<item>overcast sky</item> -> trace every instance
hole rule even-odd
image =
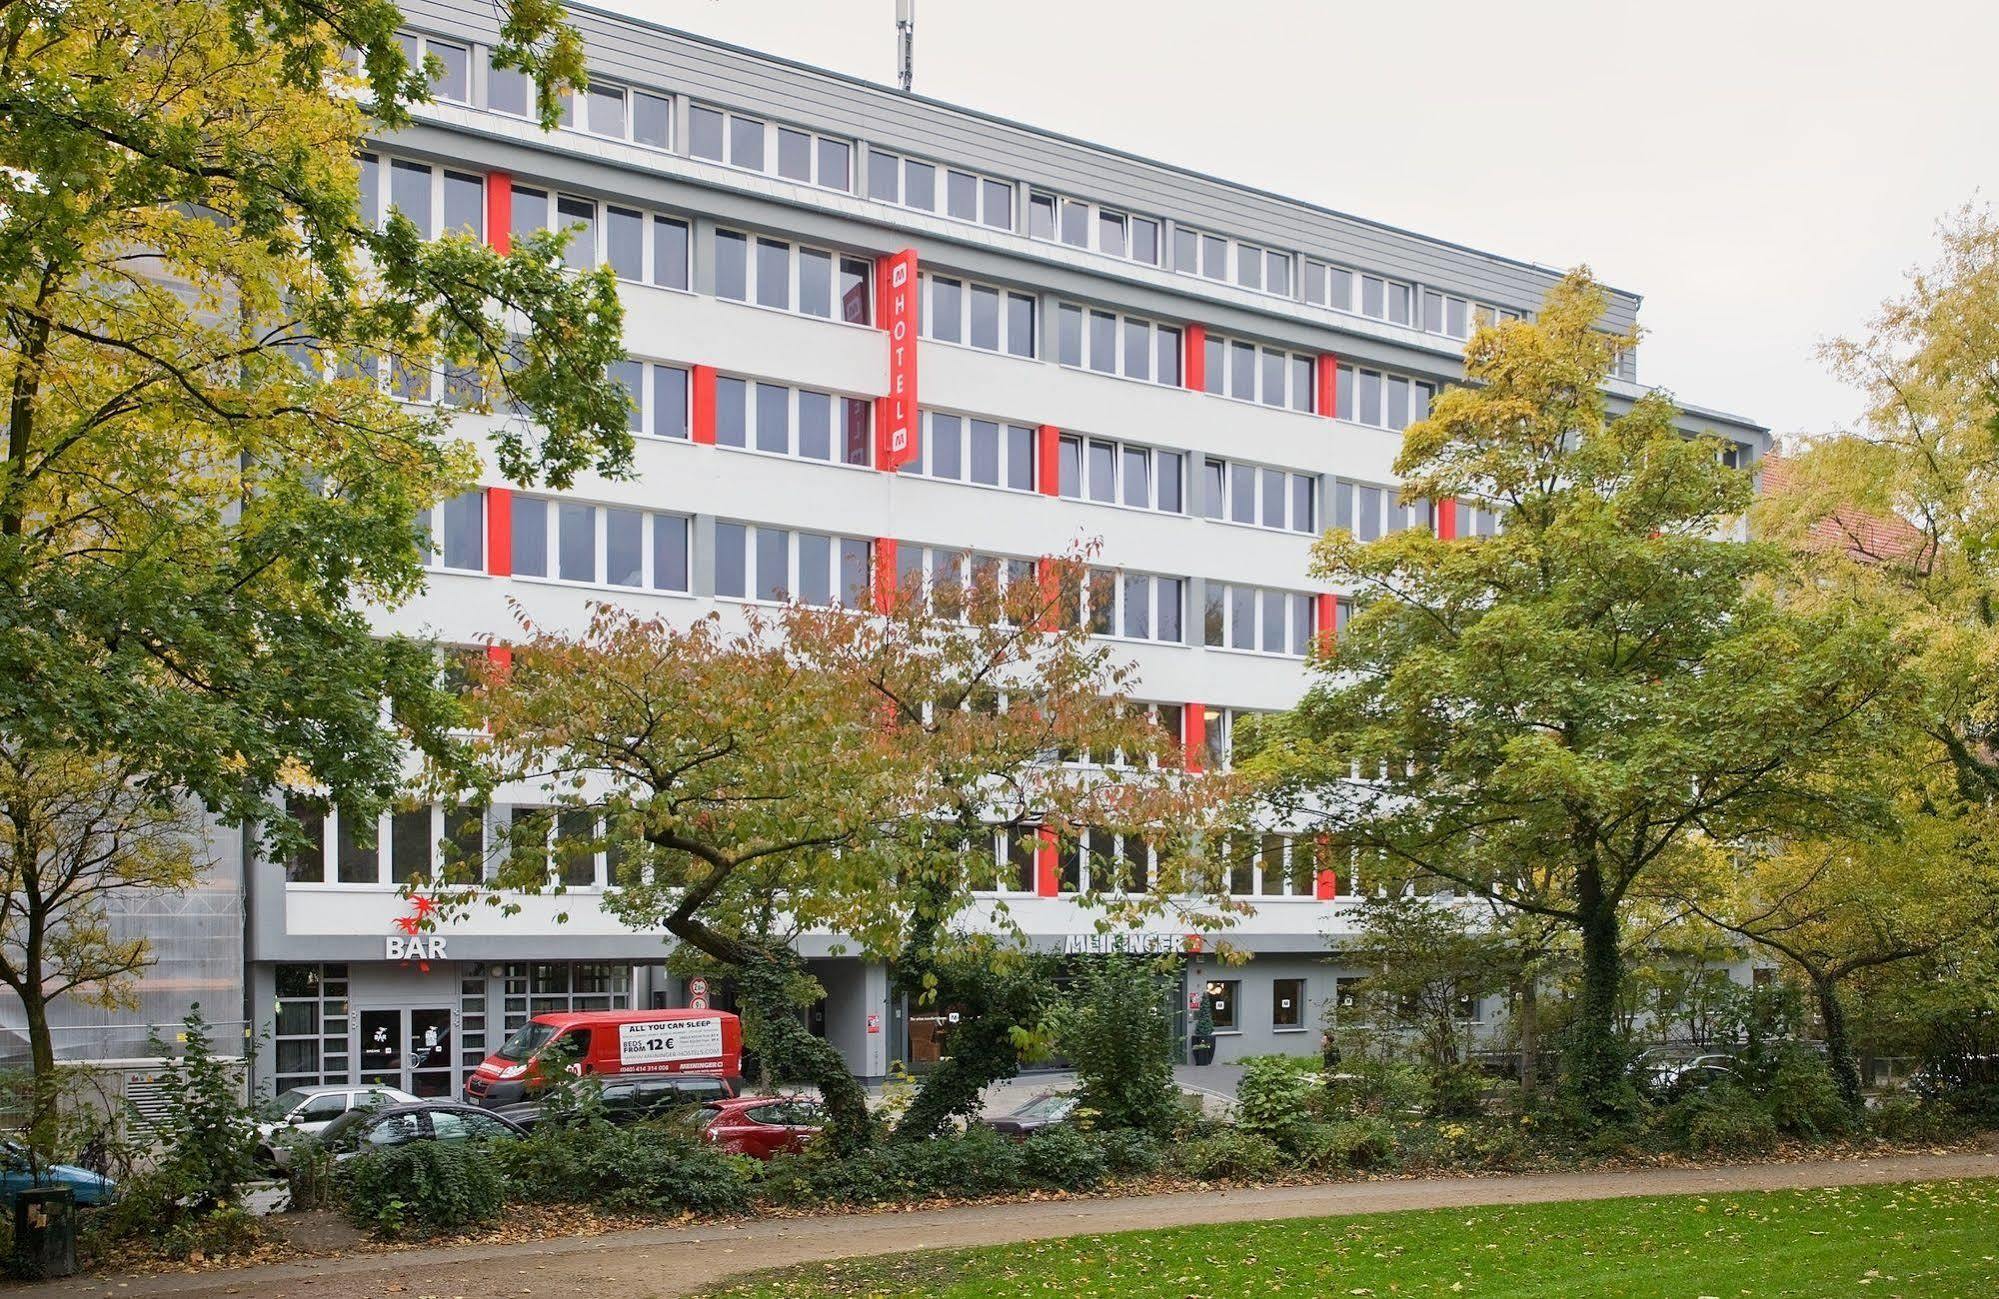
[[[1858,404],[1814,356],[1818,340],[1858,329],[1914,262],[1930,259],[1937,217],[1999,188],[1999,4],[1991,0],[1628,2],[1620,0],[1289,0],[918,0],[915,86],[918,92],[1502,254],[1561,267],[1587,262],[1605,282],[1643,295],[1640,377],[1695,403],[1746,415],[1781,432],[1851,427]],[[894,0],[590,0],[606,7],[879,82],[894,82]]]

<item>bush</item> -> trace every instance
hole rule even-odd
[[[767,1197],[777,1204],[864,1203],[917,1200],[942,1196],[978,1196],[1021,1190],[1033,1184],[1026,1166],[1025,1143],[1012,1142],[987,1127],[975,1126],[960,1134],[877,1146],[846,1157],[834,1155],[828,1146],[818,1146],[796,1156],[780,1156],[765,1166],[764,1186]]]
[[[1107,1170],[1114,1175],[1129,1176],[1143,1176],[1157,1172],[1164,1162],[1163,1150],[1157,1139],[1148,1134],[1127,1129],[1122,1129],[1091,1134],[1103,1156]]]
[[[1381,1167],[1394,1162],[1396,1155],[1396,1128],[1388,1120],[1375,1116],[1362,1116],[1328,1123],[1322,1122],[1303,1125],[1298,1131],[1295,1149],[1301,1166],[1317,1172]]]
[[[1972,1126],[1958,1110],[1944,1103],[1922,1101],[1907,1097],[1890,1097],[1868,1114],[1867,1125],[1874,1134],[1890,1141],[1929,1142],[1952,1140],[1964,1135]]]
[[[1412,1063],[1369,1056],[1364,1056],[1342,1065],[1342,1076],[1335,1079],[1331,1098],[1333,1109],[1366,1113],[1397,1113],[1426,1111],[1429,1105],[1429,1083],[1422,1070]]]
[[[1289,1149],[1297,1149],[1298,1132],[1320,1114],[1325,1100],[1323,1081],[1315,1060],[1295,1056],[1265,1055],[1246,1059],[1237,1092],[1236,1123],[1244,1132],[1266,1137]]]
[[[1269,1176],[1277,1170],[1283,1161],[1279,1147],[1267,1137],[1232,1129],[1226,1129],[1212,1135],[1197,1137],[1181,1144],[1176,1151],[1176,1162],[1183,1171],[1198,1180],[1207,1181],[1226,1179],[1254,1180]]]
[[[1087,1134],[1070,1125],[1056,1125],[1030,1135],[1022,1145],[1025,1172],[1031,1178],[1058,1189],[1078,1190],[1091,1188],[1101,1183],[1109,1172],[1105,1150]]]
[[[1475,1117],[1481,1113],[1486,1081],[1477,1068],[1467,1063],[1432,1068],[1427,1076],[1428,1096],[1424,1109],[1428,1115],[1439,1118],[1462,1118]]]
[[[1779,1132],[1768,1108],[1746,1089],[1723,1083],[1702,1092],[1691,1093],[1653,1113],[1650,1126],[1671,1148],[1695,1154],[1765,1153],[1777,1143]]]
[[[1172,1077],[1173,1031],[1165,1008],[1169,987],[1155,965],[1128,958],[1112,957],[1086,963],[1076,974],[1067,1000],[1053,1015],[1057,1051],[1069,1059],[1078,1072],[1080,1106],[1095,1116],[1095,1125],[1105,1129],[1127,1128],[1164,1135],[1172,1130],[1178,1117],[1177,1090]]]
[[[420,1236],[458,1231],[498,1220],[505,1201],[505,1181],[491,1149],[476,1143],[418,1141],[363,1153],[339,1167],[337,1178],[341,1202],[349,1220],[384,1237]]]
[[[1818,1055],[1798,1047],[1784,1050],[1772,1069],[1766,1100],[1777,1130],[1792,1135],[1820,1139],[1847,1133],[1854,1126],[1855,1116],[1846,1106],[1828,1065]]]
[[[603,1120],[600,1113],[573,1123],[542,1122],[527,1139],[494,1146],[493,1152],[515,1199],[533,1202],[568,1202],[588,1204],[607,1210],[718,1214],[743,1211],[749,1207],[755,1174],[753,1161],[725,1154],[704,1143],[690,1124],[669,1118],[619,1127]]]

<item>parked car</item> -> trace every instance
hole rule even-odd
[[[524,1127],[482,1108],[445,1101],[424,1101],[369,1110],[351,1110],[329,1123],[315,1138],[340,1162],[364,1152],[423,1140],[470,1141],[512,1140],[526,1135]]]
[[[537,1092],[565,1074],[627,1077],[639,1075],[692,1074],[727,1078],[740,1077],[743,1071],[740,1020],[734,1013],[702,1010],[544,1012],[525,1023],[466,1077],[463,1100],[490,1108],[535,1099]]]
[[[117,1187],[111,1179],[74,1164],[43,1164],[37,1171],[27,1147],[10,1138],[0,1140],[0,1205],[11,1210],[21,1192],[40,1187],[68,1186],[73,1191],[75,1202],[79,1207],[100,1207],[116,1199]]]
[[[711,1114],[703,1129],[705,1139],[725,1152],[766,1160],[779,1153],[794,1153],[804,1148],[823,1129],[827,1118],[818,1102],[803,1097],[759,1096],[711,1102],[705,1107]]]
[[[255,1109],[258,1140],[257,1159],[266,1166],[283,1169],[289,1165],[288,1149],[302,1137],[315,1135],[350,1110],[379,1108],[386,1105],[415,1103],[421,1099],[400,1089],[378,1084],[322,1085],[291,1088],[259,1104]]]
[[[1656,1093],[1668,1096],[1677,1096],[1705,1089],[1723,1082],[1741,1081],[1742,1076],[1735,1056],[1719,1053],[1707,1053],[1682,1062],[1660,1065],[1653,1070],[1651,1084]]]
[[[1035,1132],[1067,1122],[1080,1102],[1071,1094],[1050,1092],[1039,1094],[1024,1104],[1005,1115],[985,1120],[987,1126],[1013,1139],[1022,1139]]]
[[[615,1124],[629,1124],[664,1116],[683,1109],[736,1098],[736,1091],[725,1078],[696,1075],[658,1075],[605,1080],[600,1091],[605,1118]],[[531,1130],[550,1117],[551,1107],[542,1100],[501,1106],[490,1111]],[[574,1112],[554,1110],[556,1114],[567,1116]]]

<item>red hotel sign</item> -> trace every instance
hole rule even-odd
[[[917,392],[918,268],[915,250],[905,249],[881,261],[880,282],[881,321],[889,342],[888,392],[878,403],[877,428],[877,467],[890,473],[918,456]]]

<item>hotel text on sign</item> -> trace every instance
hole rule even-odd
[[[918,272],[916,252],[907,248],[881,261],[881,319],[889,344],[888,391],[879,404],[877,424],[877,465],[883,471],[892,472],[918,456],[917,392]]]

